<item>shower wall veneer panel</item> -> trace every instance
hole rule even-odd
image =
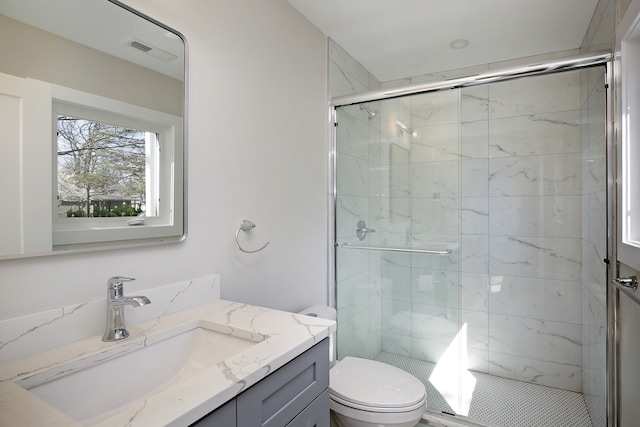
[[[337,244],[356,241],[355,232],[357,222],[362,219],[371,225],[370,212],[380,210],[379,190],[382,177],[380,169],[380,119],[367,120],[367,114],[356,107],[346,108],[336,129],[340,142],[337,168],[338,182],[338,195],[336,199],[336,240]],[[337,349],[339,358],[348,355],[374,358],[380,351],[381,334],[380,329],[381,306],[380,301],[381,276],[379,271],[380,255],[359,251],[344,251],[337,257],[336,270],[337,281],[336,296],[338,319]],[[330,96],[336,96],[362,92],[379,87],[377,80],[331,39],[329,45],[329,70]],[[380,109],[371,105],[372,110]]]
[[[489,199],[489,284],[488,373],[574,391],[581,391],[581,314],[582,244],[581,239],[582,221],[581,210],[582,178],[580,91],[580,72],[570,72],[494,84],[489,87],[488,115]]]
[[[411,128],[418,134],[411,141],[411,242],[415,248],[452,244],[453,254],[440,257],[383,255],[382,273],[393,285],[391,291],[382,291],[382,350],[438,363],[464,330],[465,368],[575,391],[581,391],[582,348],[581,316],[582,244],[582,153],[579,73],[565,73],[461,90],[461,107],[452,91],[412,98]]]

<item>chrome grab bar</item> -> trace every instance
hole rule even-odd
[[[628,277],[623,277],[612,280],[612,283],[619,286],[619,287],[630,288],[634,290],[638,289],[638,281],[636,276],[630,276]]]
[[[638,287],[638,278],[632,274],[632,276],[616,278],[610,282],[615,286],[615,290],[625,295],[637,304],[640,304],[640,296],[637,291]]]
[[[452,253],[452,251],[448,249],[444,250],[431,250],[419,249],[397,248],[374,247],[370,246],[362,246],[350,245],[346,243],[342,243],[341,247],[347,249],[360,249],[364,250],[385,251],[398,252],[415,253],[428,254],[443,255],[447,255]]]

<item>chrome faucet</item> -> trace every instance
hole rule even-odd
[[[137,296],[125,297],[123,294],[123,283],[135,280],[134,278],[120,277],[112,277],[108,280],[107,299],[107,317],[106,330],[102,338],[103,341],[117,341],[128,337],[129,333],[126,328],[124,313],[124,306],[129,305],[136,307],[152,303],[146,296]]]

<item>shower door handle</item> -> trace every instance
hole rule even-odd
[[[625,277],[614,279],[612,282],[617,285],[635,290],[638,288],[638,281],[636,276],[628,276],[630,277]]]

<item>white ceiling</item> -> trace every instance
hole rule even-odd
[[[303,15],[348,52],[381,82],[418,75],[558,51],[580,47],[598,0],[287,0]],[[466,38],[470,44],[464,49],[451,49],[450,42]]]

